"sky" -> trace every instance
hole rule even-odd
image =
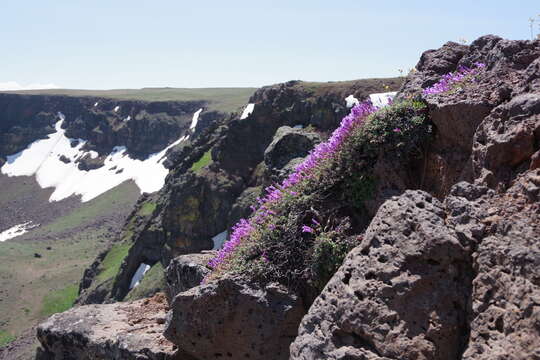
[[[331,81],[398,76],[398,70],[413,68],[424,50],[441,47],[446,41],[473,40],[482,35],[491,33],[510,39],[530,39],[529,18],[536,17],[535,32],[539,30],[540,1],[536,0],[501,1],[497,0],[438,1],[290,0],[255,1],[151,0],[20,0],[3,2],[0,17],[0,88],[55,87],[85,89],[160,87],[256,87],[296,79],[311,81]]]

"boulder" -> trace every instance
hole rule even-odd
[[[125,360],[163,360],[190,359],[179,354],[173,344],[162,336],[167,306],[164,294],[159,294],[152,298],[129,303],[119,303],[104,305],[87,305],[74,308],[66,312],[54,315],[38,326],[37,335],[42,347],[38,349],[36,360],[42,360]]]
[[[188,290],[196,286],[199,286],[205,277],[211,271],[207,264],[214,257],[216,252],[212,251],[204,251],[201,253],[182,255],[175,258],[170,262],[166,270],[166,275],[167,289],[166,294],[170,302],[177,294]]]
[[[273,284],[263,287],[246,283],[237,278],[223,278],[214,283],[205,284],[176,295],[168,315],[165,337],[199,360],[224,358],[239,359],[269,359],[267,360],[289,359],[289,345],[297,335],[298,325],[305,312],[301,299],[281,286]]]
[[[445,213],[441,203],[425,192],[408,190],[401,197],[394,197],[383,204],[367,230],[362,243],[349,254],[343,264],[311,307],[299,328],[299,335],[291,347],[291,359],[457,359],[465,345],[467,326],[466,317],[471,277],[470,258],[466,250],[460,243],[455,233],[445,226]]]

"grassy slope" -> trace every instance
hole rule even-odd
[[[73,212],[18,238],[0,244],[0,304],[0,333],[3,339],[10,335],[17,335],[26,328],[30,327],[52,313],[64,310],[71,306],[84,270],[95,258],[98,253],[106,248],[112,238],[111,231],[118,229],[122,222],[122,218],[128,214],[138,197],[138,190],[133,183],[126,183],[81,206]],[[35,252],[41,254],[41,258],[34,257]]]
[[[80,97],[102,97],[123,100],[160,101],[184,101],[207,100],[209,103],[209,109],[227,112],[231,112],[246,104],[256,88],[153,88],[145,88],[141,89],[126,89],[104,90],[53,89],[49,90],[37,90],[17,91],[12,93],[30,94],[57,95],[64,95]]]

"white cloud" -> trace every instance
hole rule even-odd
[[[46,84],[34,83],[27,85],[22,85],[17,82],[13,81],[9,81],[7,82],[0,82],[0,91],[9,91],[13,90],[17,91],[22,90],[33,90],[50,89],[54,89],[61,88],[57,85],[52,83]]]

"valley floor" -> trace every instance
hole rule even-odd
[[[105,250],[113,239],[113,234],[119,230],[139,196],[138,188],[133,182],[127,182],[89,202],[82,203],[76,198],[57,203],[47,203],[52,189],[40,189],[32,177],[9,178],[2,175],[0,179],[0,229],[8,228],[16,224],[31,220],[40,226],[21,236],[0,243],[0,343],[0,347],[14,340],[18,335],[23,336],[12,344],[14,345],[5,359],[26,358],[24,354],[32,354],[35,347],[35,336],[32,327],[51,314],[65,310],[71,306],[77,295],[79,283],[85,269],[101,251]]]

